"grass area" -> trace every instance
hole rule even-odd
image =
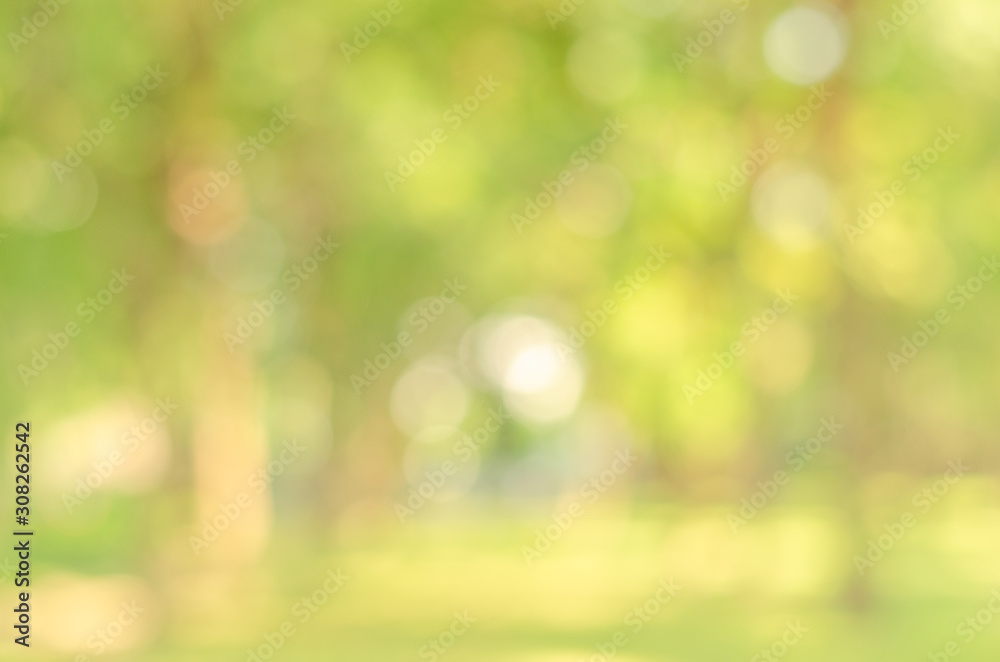
[[[782,657],[813,662],[922,660],[954,639],[967,662],[994,660],[1000,641],[1000,628],[988,623],[968,642],[956,633],[956,626],[986,607],[1000,570],[996,542],[991,535],[975,536],[975,522],[946,519],[924,522],[869,572],[864,606],[845,597],[856,573],[836,519],[819,513],[775,512],[734,537],[716,511],[665,511],[625,520],[599,515],[578,522],[530,567],[521,558],[520,543],[531,543],[535,521],[422,523],[354,539],[324,561],[302,550],[274,547],[266,565],[275,568],[273,577],[244,582],[220,569],[216,577],[220,590],[194,610],[178,610],[166,624],[160,649],[173,652],[129,659],[148,660],[249,659],[244,650],[266,644],[287,620],[295,629],[274,659],[289,660],[341,659],[362,662],[408,660],[570,662],[590,660],[618,636],[614,658],[623,662],[749,660],[779,640],[791,622],[808,629]],[[318,589],[327,570],[342,568],[351,578],[303,623],[300,601]],[[476,619],[441,655],[426,647],[451,627],[457,613]],[[681,586],[673,598],[658,589],[669,578]],[[944,541],[945,530],[968,541],[962,549]]]

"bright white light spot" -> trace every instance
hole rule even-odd
[[[584,384],[583,370],[573,355],[566,355],[565,362],[554,344],[529,349],[521,355],[515,363],[511,382],[505,384],[504,397],[506,405],[513,415],[521,420],[538,423],[548,423],[562,420],[571,416],[578,406]]]
[[[824,80],[839,68],[845,56],[850,37],[850,31],[842,14],[832,6],[816,5],[793,7],[782,14],[771,24],[764,37],[764,54],[769,67],[780,77],[790,82],[801,85],[810,85]]]
[[[558,330],[550,324],[536,317],[515,315],[495,318],[488,318],[479,324],[477,355],[477,362],[482,373],[496,386],[503,386],[513,363],[525,349],[540,344],[557,342],[561,337]]]
[[[531,346],[522,351],[514,360],[508,370],[503,384],[507,389],[520,393],[537,393],[550,387],[558,377],[561,361],[554,345],[548,344],[541,344]]]
[[[561,420],[571,415],[578,405],[585,381],[583,369],[575,355],[570,353],[564,332],[549,322],[532,316],[510,316],[484,320],[478,339],[478,356],[480,368],[486,377],[502,391],[506,405],[514,416],[522,421],[544,423]]]

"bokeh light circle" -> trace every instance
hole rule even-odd
[[[783,13],[771,25],[764,35],[764,54],[768,65],[775,74],[787,81],[800,85],[810,85],[823,81],[835,72],[843,62],[850,39],[850,32],[845,19],[839,11],[829,6],[816,4],[796,6]]]
[[[397,380],[390,397],[390,408],[393,421],[401,431],[411,436],[416,436],[433,427],[448,426],[455,427],[461,424],[468,410],[469,398],[465,383],[446,365],[440,361],[425,360],[412,367]]]
[[[548,423],[565,419],[573,413],[578,405],[585,382],[584,371],[575,354],[566,343],[565,334],[552,323],[537,317],[525,315],[513,315],[486,321],[480,337],[478,352],[479,365],[485,376],[502,392],[505,404],[514,416],[520,420],[535,423]]]
[[[825,178],[811,169],[803,166],[787,164],[780,164],[763,174],[755,185],[751,200],[751,206],[753,217],[758,226],[770,237],[785,248],[794,249],[806,249],[821,241],[828,233],[831,211],[831,191]]]

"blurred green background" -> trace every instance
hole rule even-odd
[[[642,0],[377,1],[41,2],[0,7],[9,47],[0,56],[0,302],[4,311],[0,411],[11,442],[2,462],[12,478],[14,422],[32,422],[33,657],[45,660],[519,660],[537,662],[757,659],[852,660],[995,660],[1000,631],[988,606],[1000,581],[1000,486],[997,475],[997,243],[1000,6],[990,0],[837,2]],[[0,577],[13,606],[12,551]],[[0,646],[3,660],[26,655],[9,637]],[[808,629],[790,647],[789,623]]]

